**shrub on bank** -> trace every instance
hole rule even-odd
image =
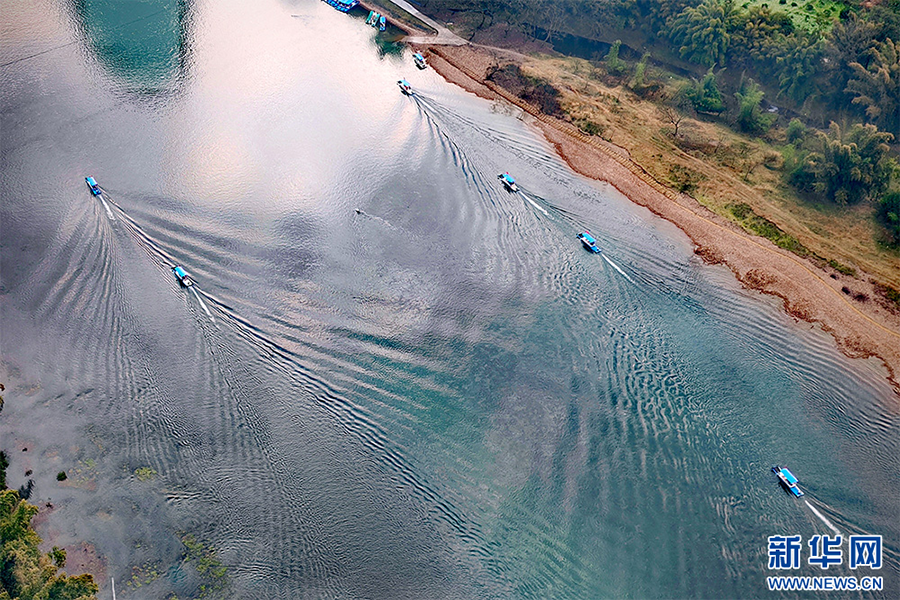
[[[511,63],[495,67],[486,74],[486,79],[499,85],[529,103],[538,106],[543,113],[553,116],[562,116],[563,112],[559,101],[560,93],[551,83],[542,79],[525,75],[517,65]]]
[[[884,228],[888,238],[888,242],[893,245],[900,245],[900,192],[895,191],[887,194],[878,201],[876,209],[876,219]]]

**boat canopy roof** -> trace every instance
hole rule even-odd
[[[585,240],[592,243],[596,243],[596,241],[589,232],[585,231],[581,235]]]
[[[87,183],[92,186],[97,185],[97,184],[94,178],[89,176],[85,178]]]
[[[515,183],[515,182],[514,178],[507,173],[505,173],[501,175],[507,182],[511,183]]]
[[[424,57],[421,53],[417,52],[413,54],[413,57],[421,59],[424,59]]]
[[[798,479],[786,468],[782,468],[781,471],[785,478],[789,483],[793,485],[798,483]]]
[[[187,274],[181,266],[177,266],[173,269],[178,277],[182,278],[187,276]]]

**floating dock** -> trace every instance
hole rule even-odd
[[[331,6],[342,12],[348,12],[352,9],[359,4],[358,0],[322,0]]]

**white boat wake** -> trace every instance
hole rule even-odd
[[[806,504],[815,515],[828,527],[837,535],[840,535],[840,531],[819,511],[812,505],[808,501],[804,500]]]
[[[545,216],[549,216],[549,213],[542,207],[535,202],[523,192],[518,192],[530,203],[536,208],[542,212]]]
[[[104,207],[108,216],[111,221],[115,221],[115,218],[112,212],[110,207],[104,198],[102,194],[97,196],[100,200]]]
[[[216,322],[214,318],[210,311],[201,297],[194,287],[192,285],[189,289],[192,291],[201,306],[205,312],[212,322]]]
[[[616,264],[612,260],[607,257],[605,253],[600,253],[603,257],[612,267],[626,278],[630,283],[635,283],[626,272],[625,272]]]

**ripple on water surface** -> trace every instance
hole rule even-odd
[[[68,397],[62,416],[45,413],[44,431],[91,427],[93,446],[61,434],[52,451],[65,459],[99,461],[96,489],[63,488],[60,515],[109,558],[109,572],[124,580],[135,565],[157,564],[163,576],[146,588],[153,595],[195,596],[204,580],[182,561],[180,538],[188,532],[215,548],[227,569],[233,597],[473,597],[745,597],[759,595],[766,574],[765,537],[780,533],[824,533],[822,520],[780,491],[767,469],[771,463],[789,464],[801,477],[810,502],[843,532],[882,533],[887,547],[889,595],[897,588],[897,415],[886,409],[890,391],[875,363],[842,357],[828,335],[787,318],[776,302],[740,288],[726,269],[701,265],[683,235],[621,197],[612,187],[578,178],[517,116],[447,85],[432,71],[414,72],[408,57],[373,53],[372,30],[321,3],[294,6],[225,4],[192,7],[172,85],[151,94],[95,56],[90,43],[73,44],[62,26],[53,60],[37,57],[4,67],[3,112],[23,123],[3,149],[4,360],[34,355],[47,391],[29,406]],[[84,189],[82,169],[109,187],[115,222]],[[196,296],[178,285],[169,268],[182,263],[197,281]],[[585,253],[574,235],[588,228],[605,254]],[[26,11],[32,21],[60,19],[39,2]],[[495,177],[508,170],[524,193],[507,193]],[[9,399],[3,416],[20,425],[29,418]],[[402,97],[394,82],[409,76],[417,95]],[[132,475],[144,465],[158,474],[149,484]],[[34,42],[21,42],[10,57],[34,53]],[[99,73],[97,86],[73,85]]]

